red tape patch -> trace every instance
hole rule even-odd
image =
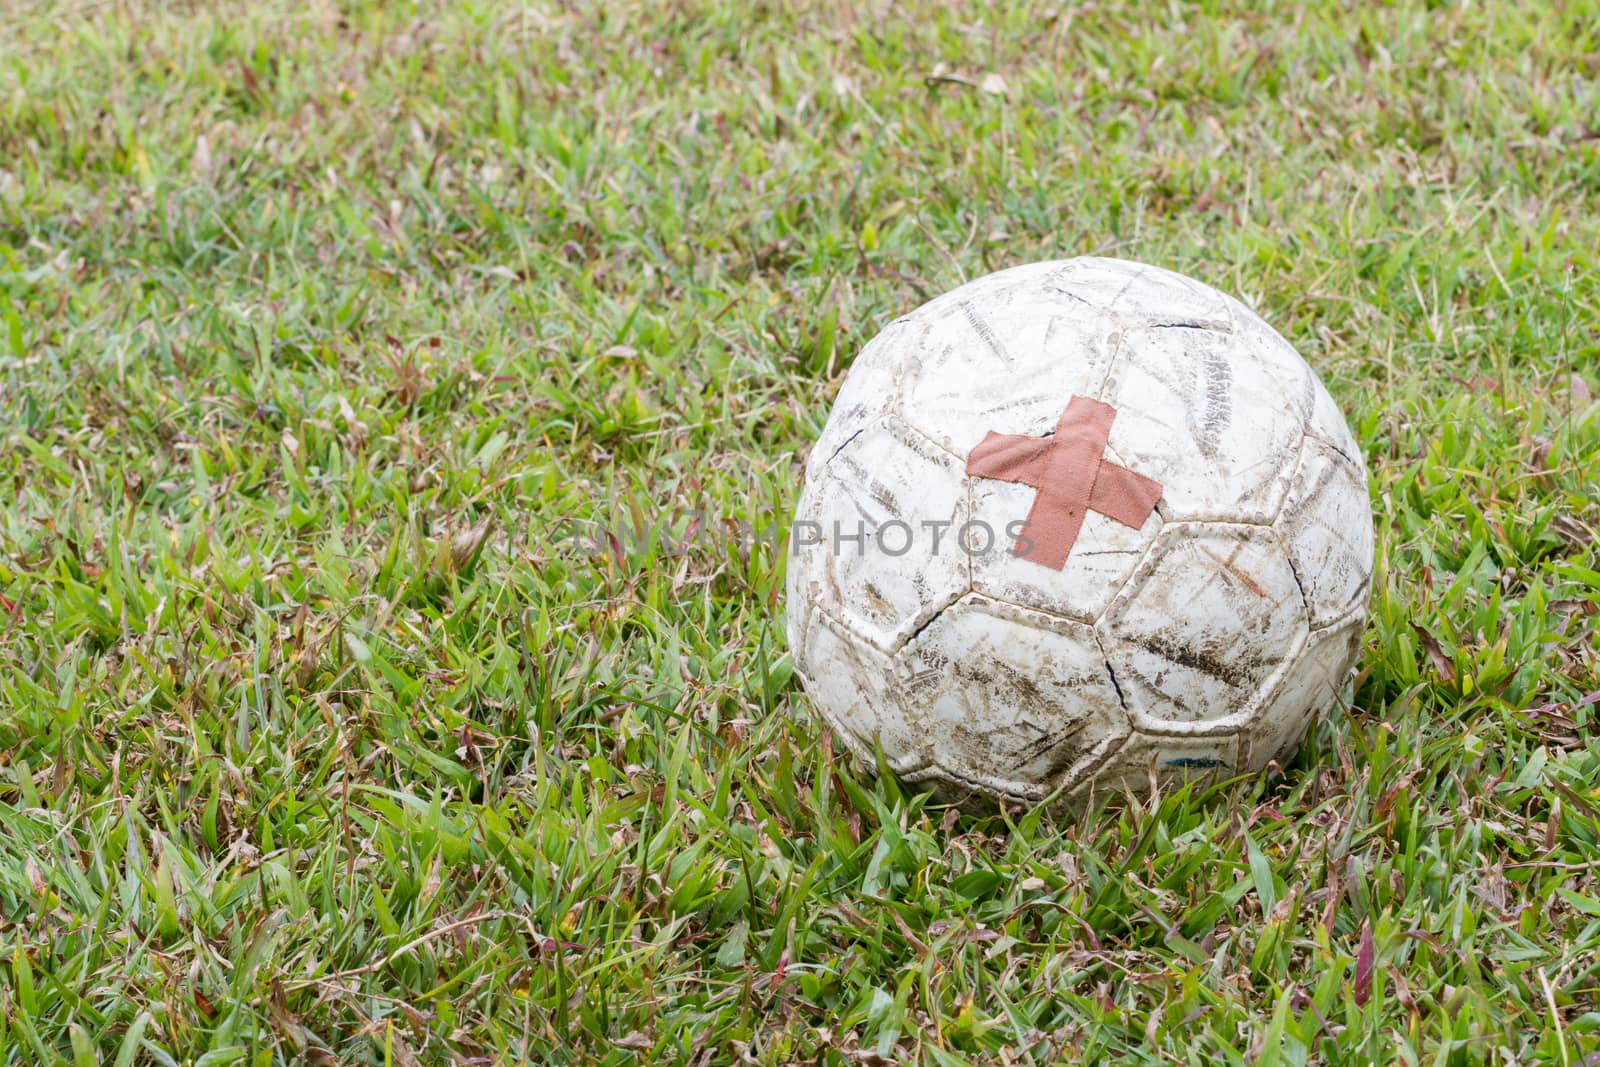
[[[1037,490],[1022,536],[1013,548],[1017,555],[1052,569],[1062,570],[1089,511],[1094,511],[1127,526],[1139,529],[1149,517],[1163,492],[1160,483],[1104,459],[1104,453],[1117,409],[1092,398],[1072,396],[1050,437],[1032,437],[991,432],[967,456],[967,475],[1027,485]]]

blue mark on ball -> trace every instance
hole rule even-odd
[[[1227,766],[1226,761],[1211,757],[1178,757],[1165,760],[1165,766],[1186,769],[1209,769],[1223,766]]]

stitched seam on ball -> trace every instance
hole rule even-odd
[[[1298,566],[1292,552],[1287,551],[1287,546],[1285,546],[1284,555],[1301,598],[1302,606],[1306,624],[1309,632],[1314,625],[1314,616],[1310,598],[1305,587],[1305,583],[1300,574]]]
[[[1364,630],[1368,619],[1368,604],[1364,601],[1332,622],[1319,626],[1311,628],[1308,632],[1311,637],[1326,634],[1359,621]]]
[[[1128,705],[1125,693],[1121,685],[1117,680],[1112,660],[1100,635],[1097,630],[1091,627],[1091,635],[1100,654],[1121,707],[1131,726],[1132,712]]]
[[[970,592],[971,596],[1003,605],[1025,612],[1088,629],[1092,631],[1100,616],[1095,616],[1087,620],[1065,614],[1059,611],[1020,602],[974,588]]]
[[[973,499],[973,478],[963,474],[963,487],[966,503],[966,523],[970,524],[973,520],[975,513]],[[974,567],[973,556],[972,552],[966,552],[966,592],[964,596],[974,591]]]
[[[836,447],[822,463],[818,473],[825,470],[839,454],[859,437],[883,421],[883,416],[877,416],[850,434],[841,444]]]
[[[893,435],[896,426],[903,428],[907,433],[961,464],[965,465],[965,458],[952,449],[947,447],[916,426],[903,411],[897,410],[881,418],[889,432]]]
[[[1110,386],[1119,361],[1126,348],[1126,340],[1129,329],[1119,316],[1111,314],[1118,327],[1114,335],[1113,348],[1105,369],[1092,395],[1095,399],[1109,403],[1105,394]]]
[[[872,652],[892,660],[899,647],[887,651],[869,635],[862,633],[847,621],[837,616],[819,604],[812,604],[811,616],[819,615],[835,625],[839,635],[855,639],[865,644]]]
[[[1236,518],[1169,518],[1163,519],[1166,525],[1239,527],[1257,530],[1266,530],[1275,532],[1273,521]]]
[[[986,785],[976,779],[965,776],[934,759],[929,766],[952,783],[982,793],[990,793],[999,792],[1009,799],[1027,803],[1036,803],[1048,794],[1041,789],[1031,794],[1025,794],[1015,791],[1018,787],[1014,782],[1010,788],[1004,786]]]
[[[936,621],[945,613],[973,594],[971,588],[960,591],[956,596],[937,608],[923,621],[919,623],[903,638],[897,640],[893,649],[889,654],[891,661],[916,640]]]
[[[1295,464],[1290,472],[1287,486],[1274,511],[1268,524],[1275,526],[1294,494],[1295,489],[1307,461],[1308,442],[1313,438],[1302,429],[1302,437]]]
[[[1359,452],[1354,456],[1350,455],[1340,444],[1313,430],[1305,429],[1302,433],[1307,440],[1316,441],[1326,446],[1351,465],[1360,473],[1362,482],[1366,481],[1367,473],[1364,461]]]
[[[1155,515],[1160,523],[1140,557],[1107,602],[1107,606],[1093,622],[1098,634],[1098,628],[1121,600],[1132,582],[1141,575],[1141,570],[1147,565],[1152,553],[1160,542],[1169,522],[1157,509]]]

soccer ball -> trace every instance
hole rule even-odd
[[[1081,799],[1091,790],[1140,793],[1181,779],[1221,780],[1288,760],[1316,716],[1336,703],[1361,645],[1373,558],[1373,525],[1362,455],[1339,409],[1296,350],[1246,307],[1212,288],[1166,270],[1113,259],[1083,258],[1007,269],[964,285],[890,324],[858,354],[808,464],[791,536],[786,585],[790,649],[811,704],[852,752],[872,767],[876,751],[903,781],[930,783],[949,795],[1033,803],[1052,796]]]

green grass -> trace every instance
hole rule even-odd
[[[1600,751],[1588,747],[1596,726],[1600,391],[1600,9],[1594,4],[1361,7],[1322,1],[1279,16],[1232,4],[969,8],[717,3],[506,6],[42,4],[10,0],[0,34],[0,1064],[748,1062],[1585,1063],[1600,1049]],[[969,277],[1008,264],[1094,251],[1185,270],[1252,303],[1318,367],[1366,446],[1381,541],[1373,616],[1351,714],[1322,724],[1289,774],[1064,821],[960,818],[850,768],[810,718],[781,636],[781,552],[758,534],[787,519],[804,456],[854,351],[890,318]]]

